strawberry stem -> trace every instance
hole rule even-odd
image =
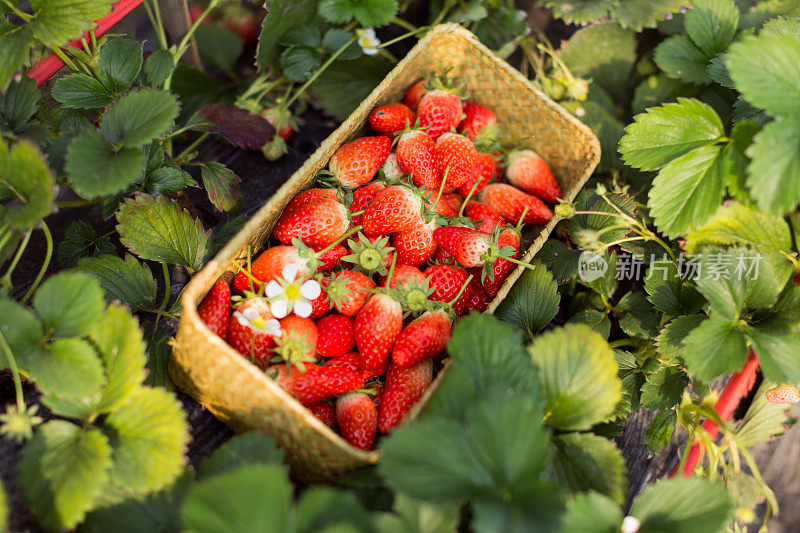
[[[521,230],[524,225],[524,221],[530,206],[525,206],[525,207],[516,225],[516,227],[517,231],[521,231]]]
[[[438,192],[436,199],[432,205],[431,210],[434,212],[442,195],[444,186],[446,181],[449,170],[449,166],[445,170],[441,183],[439,187]]]
[[[459,211],[458,216],[459,218],[463,216],[463,214],[465,207],[475,192],[479,183],[480,183],[481,179],[482,178],[478,177],[473,184],[468,194],[464,200]]]
[[[387,286],[391,286],[392,278],[394,269],[396,264],[397,254],[393,254],[392,260],[389,271],[387,276],[387,280],[386,282]]]
[[[354,234],[363,229],[363,226],[357,226],[342,235],[333,242],[315,254],[319,257]]]
[[[462,286],[457,294],[447,305],[449,306],[453,306],[460,298],[473,278],[473,274],[470,274],[465,282]]]

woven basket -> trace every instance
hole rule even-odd
[[[571,201],[599,162],[600,145],[589,129],[536,89],[527,79],[481,44],[472,33],[455,24],[444,24],[432,29],[389,74],[337,130],[329,136],[305,163],[247,223],[235,238],[191,280],[182,295],[183,317],[174,345],[170,373],[175,383],[212,411],[218,418],[237,431],[261,430],[274,435],[285,450],[294,475],[299,479],[311,482],[330,480],[342,473],[378,462],[379,452],[356,450],[291,397],[261,371],[208,329],[198,316],[196,308],[219,277],[231,278],[235,270],[234,261],[245,258],[248,245],[256,251],[264,246],[285,206],[297,194],[313,185],[316,175],[340,145],[365,134],[368,114],[377,106],[400,100],[408,86],[433,71],[452,66],[451,75],[467,82],[471,99],[488,106],[495,112],[504,132],[511,138],[532,137],[520,145],[536,150],[549,163],[567,198]],[[529,230],[523,238],[530,246],[523,259],[530,260],[543,244],[557,222],[556,217],[546,226]],[[521,268],[512,273],[486,311],[492,313],[521,273]],[[424,397],[405,420],[413,419],[439,384],[447,369],[445,365]]]

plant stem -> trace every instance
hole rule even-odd
[[[170,280],[169,267],[167,263],[161,263],[165,286],[165,293],[157,313],[156,319],[154,322],[153,334],[151,338],[151,343],[154,338],[156,333],[159,322],[163,312],[166,311],[171,295],[171,285]]]
[[[3,0],[4,4],[17,16],[21,18],[24,22],[28,23],[32,20],[33,16],[18,9],[15,4],[8,0]]]
[[[210,134],[210,132],[205,132],[197,138],[176,157],[174,158],[174,162],[179,165],[184,164],[183,159],[185,157],[201,144]]]
[[[52,48],[53,53],[58,57],[68,66],[74,71],[78,71],[80,70],[70,58],[66,54],[60,47],[56,46],[56,47]]]
[[[393,24],[400,26],[407,30],[412,31],[417,31],[418,29],[416,26],[405,20],[399,17],[395,17],[392,21]]]
[[[53,242],[52,235],[46,222],[42,219],[42,229],[45,235],[46,242],[47,246],[45,259],[33,283],[21,300],[20,303],[24,304],[33,294],[36,289],[41,282],[49,266],[52,257],[53,249]]]
[[[191,39],[199,26],[200,26],[210,12],[219,4],[220,0],[211,0],[205,9],[194,22],[177,46],[175,52],[173,53],[174,63],[176,66],[188,49]],[[174,71],[174,67],[173,70],[165,81],[163,87],[166,90],[170,90],[172,77]]]
[[[1,330],[0,332],[0,348],[2,348],[6,355],[6,359],[8,362],[8,368],[11,369],[11,375],[14,380],[14,395],[16,396],[17,404],[17,410],[21,413],[25,412],[25,398],[22,394],[22,381],[19,377],[19,370],[17,367],[17,361],[14,357],[14,354],[11,350],[11,346],[9,346],[5,336]]]
[[[31,231],[27,231],[24,236],[6,272],[2,278],[0,278],[0,286],[11,286],[11,275],[18,263],[21,257],[24,252],[29,241],[32,233]]]
[[[102,203],[102,198],[98,198],[89,200],[84,199],[74,200],[59,201],[55,202],[55,205],[60,208],[73,208],[94,205]]]
[[[463,201],[458,214],[458,217],[462,217],[465,208],[471,197],[473,196],[478,185],[482,181],[479,177],[473,184],[467,196]]]
[[[320,74],[324,71],[351,45],[358,39],[353,37],[332,54],[320,67],[298,90],[286,103],[287,108],[317,79]]]
[[[154,6],[151,7],[149,1],[144,2],[143,4],[156,34],[161,49],[167,50],[169,47],[168,42],[162,20],[158,3],[158,0],[153,0]]]

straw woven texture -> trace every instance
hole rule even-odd
[[[177,385],[211,410],[218,418],[237,431],[260,430],[274,435],[285,451],[295,477],[310,482],[330,480],[342,473],[378,462],[378,451],[365,452],[353,448],[286,393],[261,371],[208,329],[198,316],[196,308],[218,278],[234,276],[234,261],[245,257],[248,244],[254,251],[263,248],[286,204],[298,193],[312,186],[317,171],[324,168],[332,154],[344,143],[365,134],[368,115],[374,107],[401,100],[406,88],[432,71],[452,67],[451,74],[467,83],[471,99],[488,106],[495,112],[504,132],[511,138],[532,137],[520,145],[536,150],[549,163],[567,198],[572,200],[599,162],[600,145],[590,130],[532,86],[520,73],[494,55],[469,32],[454,23],[436,27],[427,34],[338,129],[327,138],[305,163],[247,223],[237,236],[196,275],[182,293],[183,315],[174,346],[170,374]],[[546,226],[529,230],[524,238],[530,245],[524,257],[529,261],[543,244],[557,222],[556,217]],[[510,275],[486,312],[492,313],[521,273],[521,267]],[[446,365],[424,397],[405,420],[413,419],[439,384],[447,369]]]

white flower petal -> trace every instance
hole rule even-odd
[[[308,280],[303,283],[300,289],[300,294],[309,300],[314,300],[318,298],[321,294],[321,288],[319,283],[315,280]]]
[[[266,286],[265,291],[265,295],[269,298],[275,298],[283,293],[283,289],[280,285],[276,280],[271,280]]]
[[[294,303],[294,313],[298,316],[306,318],[311,314],[312,310],[312,306],[310,302],[303,300],[298,299]]]
[[[621,527],[621,533],[637,533],[641,526],[640,520],[635,517],[631,516],[626,516],[623,520]]]
[[[278,319],[283,318],[288,314],[288,300],[283,298],[272,301],[270,305],[270,310],[273,316]]]
[[[291,284],[297,276],[298,272],[298,266],[294,263],[289,263],[283,268],[282,275],[285,281]]]
[[[243,313],[237,311],[233,313],[233,317],[237,320],[240,325],[245,326],[245,327],[249,325],[249,320],[245,317]]]
[[[264,326],[263,331],[273,337],[277,337],[278,338],[282,337],[282,331],[280,327],[280,323],[277,319],[273,318],[266,321]]]
[[[247,307],[249,308],[244,309],[241,314],[247,321],[251,321],[256,319],[260,316],[258,310],[252,307]]]

